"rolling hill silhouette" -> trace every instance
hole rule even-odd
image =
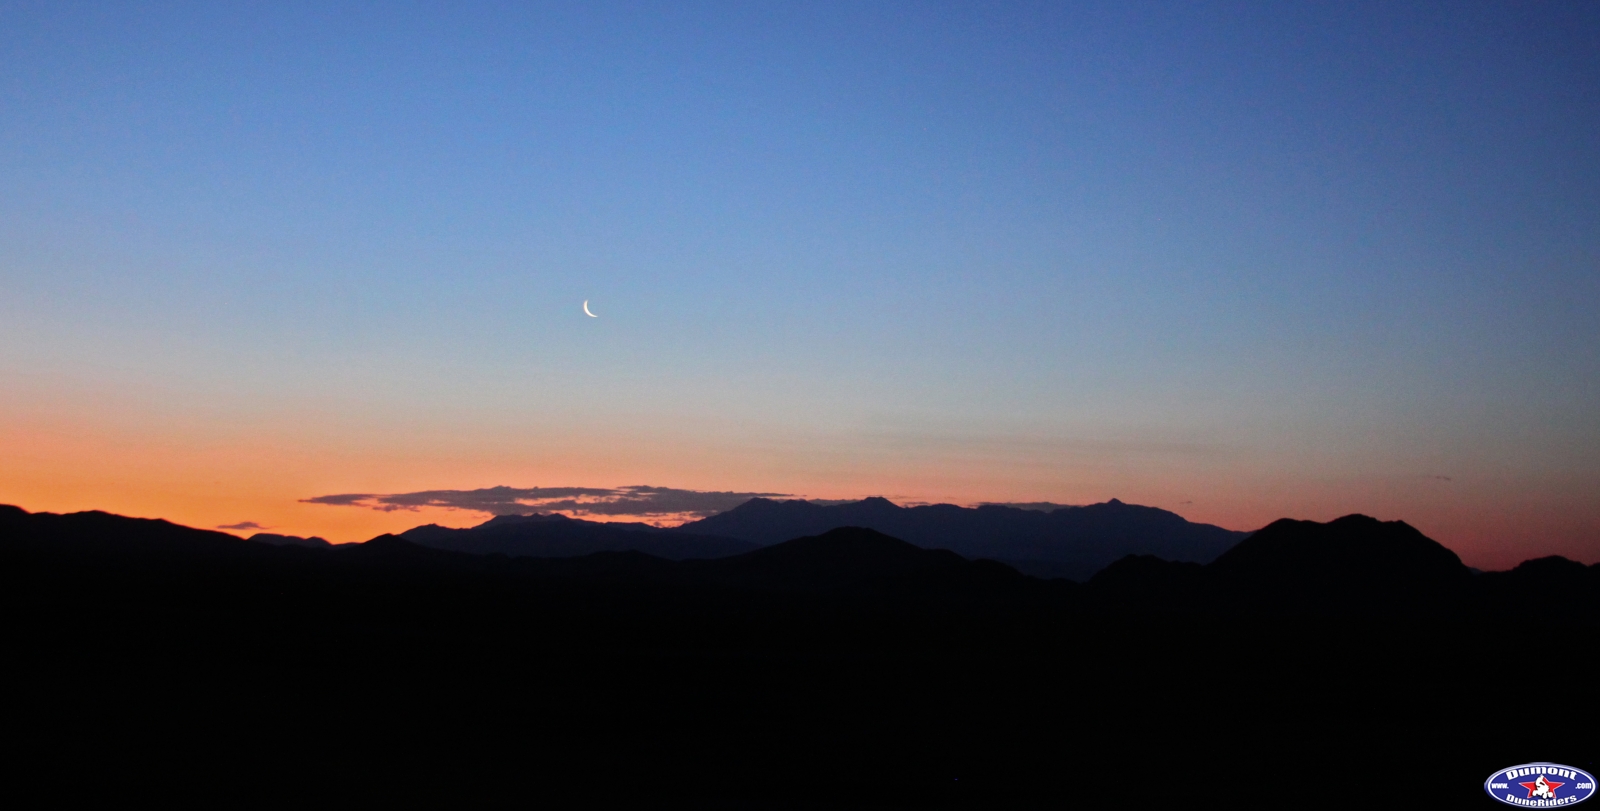
[[[348,572],[354,567],[446,576],[489,574],[496,578],[528,582],[555,580],[743,592],[861,592],[881,588],[942,594],[979,589],[1015,590],[1041,584],[993,561],[969,561],[949,551],[923,549],[865,528],[843,528],[766,547],[715,537],[645,532],[550,516],[501,518],[473,530],[452,530],[431,525],[396,535],[382,535],[362,543],[335,545],[244,541],[225,533],[193,529],[161,520],[128,518],[100,512],[70,514],[32,513],[0,504],[0,546],[8,553],[57,563],[118,566],[137,561],[164,563],[178,570],[247,566],[310,572],[326,568]],[[634,547],[679,553],[704,548],[723,553],[719,558],[670,559]],[[548,550],[566,554],[505,555],[506,548]],[[574,555],[573,548],[609,544],[621,547]],[[552,528],[563,535],[524,534],[526,528]],[[742,554],[726,555],[729,548],[744,550]]]
[[[1454,553],[1402,521],[1381,521],[1362,515],[1349,515],[1327,523],[1285,519],[1276,521],[1205,566],[1130,555],[1099,572],[1086,585],[1095,599],[1142,611],[1225,611],[1250,614],[1397,615],[1457,613],[1511,619],[1544,616],[1600,617],[1600,565],[1587,566],[1557,556],[1527,561],[1509,572],[1475,573]]]
[[[1122,503],[1115,499],[1105,503],[1046,512],[999,506],[966,508],[945,504],[904,508],[880,497],[845,504],[821,505],[799,500],[777,501],[757,497],[729,511],[678,527],[677,532],[723,535],[764,545],[848,526],[870,528],[925,548],[948,549],[970,559],[994,559],[1034,576],[1083,580],[1127,554],[1148,554],[1175,561],[1210,562],[1249,534],[1191,522],[1165,510]]]
[[[635,549],[603,550],[592,554],[543,557],[524,556],[501,562],[472,551],[449,550],[418,544],[405,536],[387,535],[338,549],[341,554],[368,562],[438,571],[448,570],[486,572],[542,584],[551,580],[715,595],[718,599],[737,599],[740,594],[812,595],[848,601],[890,599],[926,602],[986,600],[1008,604],[1020,596],[1059,592],[1059,588],[1020,574],[1010,567],[991,561],[970,561],[947,550],[923,549],[869,529],[848,527],[717,558],[666,559]]]
[[[12,558],[104,569],[125,566],[259,565],[311,571],[323,566],[372,565],[430,573],[485,573],[500,579],[649,584],[687,590],[708,588],[753,591],[824,591],[915,584],[933,594],[951,587],[1019,591],[1044,584],[995,561],[967,559],[949,550],[923,548],[869,528],[841,527],[769,545],[654,528],[620,527],[553,516],[504,516],[466,531],[427,526],[357,544],[327,545],[283,535],[245,541],[226,533],[190,528],[162,520],[130,518],[97,511],[60,515],[0,505],[0,550]],[[1222,607],[1275,614],[1289,608],[1335,613],[1404,612],[1424,606],[1518,613],[1552,605],[1585,614],[1600,610],[1600,564],[1589,566],[1556,556],[1527,561],[1510,571],[1475,574],[1451,551],[1404,523],[1351,515],[1326,523],[1285,519],[1273,522],[1206,565],[1130,553],[1090,578],[1085,594],[1110,606],[1199,608]],[[1051,591],[1076,605],[1078,590]]]
[[[1394,610],[1401,607],[1418,608],[1449,597],[1472,580],[1471,572],[1454,553],[1402,521],[1383,522],[1363,515],[1349,515],[1327,523],[1281,519],[1255,533],[1205,568],[1216,584],[1214,591],[1225,594],[1236,603],[1251,601],[1274,606],[1313,607],[1324,610]]]
[[[320,537],[305,537],[284,535],[272,533],[256,533],[248,538],[249,541],[277,545],[292,545],[316,548],[332,546],[329,542]]]
[[[248,543],[228,533],[190,528],[160,519],[130,518],[100,511],[88,511],[70,514],[30,513],[12,505],[0,505],[0,533],[8,552],[66,556],[87,562],[108,558],[122,559],[129,556],[188,555],[204,558],[248,550]]]
[[[1290,774],[1309,785],[1335,785],[1350,774],[1427,774],[1447,807],[1472,807],[1485,773],[1538,756],[1582,766],[1594,755],[1592,730],[1583,723],[1504,723],[1472,709],[1486,701],[1586,695],[1591,677],[1581,655],[1600,626],[1600,567],[1543,557],[1509,571],[1470,575],[1452,553],[1403,524],[1353,516],[1326,523],[1278,521],[1207,565],[1127,555],[1083,585],[1028,577],[1000,564],[910,544],[867,528],[837,528],[721,558],[672,561],[631,549],[552,559],[449,551],[391,535],[330,547],[248,542],[228,534],[100,513],[56,515],[0,506],[0,640],[8,654],[0,703],[10,736],[27,743],[7,765],[64,796],[89,785],[121,794],[211,797],[244,785],[264,799],[367,797],[472,802],[577,790],[593,805],[632,791],[654,806],[679,801],[709,807],[1058,807],[1065,791],[1082,804],[1193,807],[1223,775]],[[1251,794],[1245,782],[1229,805],[1283,807],[1282,792]],[[563,521],[500,520],[507,527]]]
[[[794,539],[724,559],[699,562],[690,569],[690,580],[743,589],[820,592],[923,592],[925,596],[949,598],[957,594],[989,591],[1009,593],[1042,585],[1001,564],[985,560],[970,561],[948,550],[927,550],[870,529],[847,527],[830,530],[815,536]]]
[[[706,534],[671,532],[645,524],[593,522],[568,518],[559,514],[539,515],[501,515],[473,528],[455,529],[429,524],[400,533],[400,537],[417,544],[434,548],[476,554],[502,554],[513,557],[559,558],[580,556],[607,551],[637,551],[671,560],[724,557],[750,551],[758,547],[746,541]]]

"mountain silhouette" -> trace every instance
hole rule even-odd
[[[1402,521],[1380,521],[1363,515],[1350,515],[1325,523],[1287,519],[1271,523],[1203,567],[1144,556],[1127,556],[1091,578],[1090,589],[1125,604],[1169,607],[1198,603],[1235,609],[1331,612],[1385,612],[1442,609],[1445,603],[1463,596],[1475,577],[1456,554]]]
[[[1249,534],[1190,522],[1175,514],[1156,508],[1125,504],[1115,499],[1101,504],[1063,508],[1048,512],[1001,506],[962,507],[945,504],[905,508],[878,496],[847,504],[821,505],[801,500],[776,501],[757,497],[729,511],[678,527],[675,531],[721,535],[766,545],[847,526],[870,528],[924,548],[948,549],[970,559],[995,559],[1029,575],[1084,580],[1126,554],[1148,554],[1175,561],[1210,562]]]
[[[1205,567],[1197,563],[1168,561],[1152,555],[1128,555],[1095,574],[1086,584],[1088,592],[1101,603],[1122,611],[1141,613],[1192,609],[1201,598],[1201,590],[1207,581]]]
[[[1543,618],[1600,617],[1600,563],[1587,565],[1559,556],[1550,556],[1525,561],[1509,571],[1481,573],[1473,578],[1474,599],[1469,607],[1479,618],[1506,619],[1516,617],[1534,621]]]
[[[1395,581],[1459,582],[1471,574],[1456,554],[1402,521],[1382,521],[1356,513],[1326,523],[1288,519],[1275,521],[1220,556],[1210,568],[1233,577],[1257,580],[1339,580],[1383,583]]]
[[[356,563],[432,572],[492,573],[499,578],[654,584],[677,589],[720,588],[755,591],[818,591],[917,582],[935,591],[950,583],[1019,590],[1040,582],[992,560],[969,560],[948,550],[923,548],[869,528],[843,527],[763,547],[735,540],[657,529],[627,529],[551,516],[502,517],[467,531],[428,526],[358,544],[328,545],[277,540],[247,541],[226,533],[96,511],[68,514],[34,513],[0,504],[0,551],[13,558],[95,567],[229,565],[315,567]],[[1403,522],[1351,515],[1326,523],[1285,519],[1270,524],[1207,565],[1129,554],[1090,578],[1086,595],[1104,606],[1141,609],[1217,607],[1270,613],[1293,607],[1337,612],[1406,611],[1422,606],[1454,607],[1474,615],[1521,616],[1553,611],[1600,616],[1600,564],[1586,565],[1555,556],[1526,561],[1510,571],[1473,574],[1454,553]],[[704,551],[703,543],[713,552],[746,551],[673,561],[655,552]],[[521,535],[530,527],[574,533],[575,539]],[[568,554],[506,554],[505,549],[552,550]],[[572,553],[583,544],[618,546],[586,554]]]
[[[715,559],[668,560],[631,549],[560,558],[449,551],[391,535],[327,547],[249,542],[228,534],[97,512],[60,515],[0,507],[0,634],[7,647],[5,709],[8,734],[30,743],[7,764],[57,787],[94,784],[123,796],[140,784],[169,797],[174,763],[185,764],[183,786],[210,798],[244,785],[263,798],[401,795],[453,801],[550,795],[576,786],[589,800],[632,790],[658,804],[712,807],[1057,807],[1065,785],[1086,805],[1164,807],[1206,805],[1217,775],[1286,774],[1323,786],[1355,774],[1436,774],[1441,807],[1472,807],[1484,774],[1533,752],[1584,767],[1593,755],[1593,730],[1551,710],[1548,723],[1488,723],[1472,708],[1489,698],[1586,696],[1593,678],[1583,656],[1600,625],[1600,568],[1552,557],[1477,575],[1410,526],[1352,515],[1329,523],[1278,521],[1207,565],[1126,555],[1083,584],[1029,577],[1001,564],[911,544],[869,528],[837,528]],[[1226,797],[1278,807],[1305,797],[1276,791]],[[495,520],[495,527],[567,526],[564,520],[528,516]],[[678,533],[612,528],[650,538]]]
[[[1280,519],[1257,532],[1207,566],[1208,575],[1235,598],[1282,606],[1315,607],[1335,610],[1396,608],[1401,604],[1416,608],[1441,599],[1472,579],[1472,574],[1456,554],[1402,521],[1382,521],[1362,515],[1349,515],[1326,523]]]
[[[534,581],[556,580],[634,587],[646,586],[683,592],[820,594],[851,599],[885,597],[925,600],[967,599],[981,593],[994,597],[1048,586],[994,561],[970,561],[950,551],[924,549],[869,529],[847,527],[804,538],[799,538],[729,556],[672,561],[635,549],[612,549],[581,555],[518,556],[498,563],[481,552],[420,544],[405,534],[380,536],[363,543],[337,547],[337,553],[369,562],[442,571],[493,571]]]
[[[252,545],[238,537],[224,532],[191,528],[159,519],[132,518],[99,511],[88,511],[68,514],[30,513],[12,505],[0,505],[0,534],[8,551],[16,553],[31,552],[68,556],[88,562],[95,562],[161,555],[189,555],[202,558],[244,551]]]
[[[970,561],[948,550],[924,549],[870,529],[846,526],[814,536],[794,539],[728,558],[701,563],[696,567],[697,575],[707,581],[743,589],[811,591],[918,588],[936,588],[948,595],[952,590],[976,588],[1024,588],[1032,581],[1010,568],[991,561]]]
[[[320,537],[305,537],[284,535],[272,533],[257,533],[246,539],[252,542],[264,543],[281,546],[286,545],[302,546],[315,548],[332,546],[329,542]]]
[[[498,516],[474,528],[456,529],[430,524],[401,533],[400,537],[417,544],[433,548],[475,554],[501,554],[514,557],[560,558],[581,556],[606,551],[636,551],[671,560],[718,558],[750,551],[758,547],[750,542],[707,534],[671,532],[644,524],[591,522],[553,514],[544,514]]]

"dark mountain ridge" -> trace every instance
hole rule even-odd
[[[798,538],[725,559],[693,563],[696,579],[742,588],[788,591],[829,591],[918,588],[946,598],[963,589],[994,589],[1016,591],[1046,586],[999,563],[984,560],[970,561],[948,550],[927,550],[869,529],[845,526],[810,537]]]
[[[158,519],[129,518],[97,511],[60,515],[0,505],[0,550],[8,555],[101,567],[221,565],[310,569],[354,565],[407,569],[422,577],[438,574],[490,575],[511,581],[562,580],[694,590],[824,592],[914,587],[935,596],[948,589],[1051,594],[1065,607],[1085,601],[1114,609],[1247,612],[1404,613],[1418,610],[1521,613],[1557,606],[1583,615],[1600,614],[1600,564],[1589,566],[1556,556],[1527,561],[1510,571],[1475,574],[1451,551],[1404,523],[1351,515],[1326,523],[1280,519],[1207,564],[1165,560],[1152,555],[1127,555],[1089,579],[1086,590],[1052,586],[995,561],[967,559],[949,550],[922,548],[869,528],[845,527],[733,554],[725,552],[740,541],[661,530],[621,529],[554,516],[508,516],[467,531],[428,526],[362,543],[326,546],[245,541],[225,533],[189,528]],[[671,559],[650,551],[682,552],[700,542],[729,543],[718,557]],[[528,549],[564,551],[569,554],[509,555],[499,550],[521,543]],[[578,534],[569,547],[560,535],[522,535],[530,527]],[[616,543],[618,547],[584,554],[573,550],[600,543]]]
[[[1126,554],[1150,554],[1169,560],[1208,563],[1250,534],[1190,522],[1171,512],[1150,507],[1125,504],[1115,499],[1101,504],[1063,508],[1048,512],[993,505],[970,508],[944,504],[903,508],[883,498],[875,497],[852,503],[825,506],[801,500],[776,501],[757,497],[729,511],[680,526],[673,531],[721,535],[765,545],[847,526],[870,528],[924,548],[948,549],[970,559],[997,559],[1029,575],[1084,580]]]
[[[512,557],[565,558],[604,552],[636,551],[670,560],[713,559],[738,555],[765,546],[848,527],[871,529],[926,549],[946,549],[970,560],[992,559],[1035,577],[1084,580],[1125,554],[1152,554],[1173,560],[1208,562],[1249,534],[1189,522],[1170,512],[1116,501],[1048,512],[993,505],[969,509],[947,504],[904,508],[877,497],[851,503],[828,505],[757,498],[724,513],[679,527],[663,528],[641,523],[584,521],[557,514],[501,515],[472,528],[458,529],[431,524],[407,530],[398,536],[425,547],[474,554],[499,554]],[[320,540],[261,534],[250,539],[266,543],[317,546]]]
[[[1127,556],[1093,576],[1086,585],[1093,601],[1143,612],[1189,613],[1361,615],[1386,616],[1467,614],[1507,618],[1549,616],[1600,617],[1600,564],[1588,566],[1556,556],[1527,561],[1509,572],[1474,572],[1449,550],[1402,521],[1382,521],[1361,515],[1350,515],[1325,523],[1284,519],[1272,523],[1207,565],[1168,561],[1151,556]]]
[[[671,560],[720,558],[750,551],[758,547],[751,542],[705,534],[671,532],[645,524],[593,522],[568,518],[558,514],[497,516],[473,528],[456,529],[430,524],[402,532],[399,537],[432,548],[475,554],[501,554],[513,557],[556,558],[573,557],[608,551],[636,551]]]
[[[1000,564],[914,546],[869,529],[841,528],[724,558],[672,561],[629,550],[555,559],[467,553],[424,547],[393,535],[325,548],[247,542],[227,534],[99,513],[56,515],[0,507],[0,637],[8,656],[0,702],[10,735],[28,744],[8,765],[63,795],[94,784],[121,797],[189,791],[212,800],[246,790],[264,798],[402,795],[396,799],[549,798],[565,787],[597,806],[613,791],[638,791],[651,805],[718,807],[1060,807],[1064,788],[1086,806],[1124,807],[1132,785],[1140,807],[1195,807],[1239,763],[1324,786],[1355,773],[1425,775],[1446,807],[1473,807],[1485,773],[1537,757],[1589,767],[1594,735],[1583,723],[1488,723],[1470,708],[1508,696],[1584,696],[1592,685],[1581,655],[1600,624],[1600,568],[1551,557],[1526,562],[1511,571],[1462,576],[1452,555],[1397,521],[1278,522],[1212,565],[1127,556],[1084,585],[1025,577]],[[1282,808],[1286,794],[1230,794],[1228,803]],[[1333,600],[1295,603],[1297,583],[1331,588]]]
[[[936,595],[977,584],[1007,590],[1045,585],[991,561],[969,561],[947,550],[926,550],[868,529],[843,528],[766,547],[730,540],[744,553],[710,558],[673,560],[644,551],[637,546],[681,552],[707,536],[671,535],[620,529],[601,535],[592,531],[605,525],[564,519],[498,521],[488,530],[509,532],[511,541],[474,530],[453,530],[429,525],[398,535],[382,535],[362,543],[323,546],[245,541],[224,533],[193,529],[162,520],[128,518],[100,512],[68,514],[28,513],[14,507],[0,506],[0,552],[35,559],[123,566],[133,562],[164,564],[179,570],[192,566],[258,567],[262,572],[346,570],[351,566],[407,571],[424,576],[486,575],[510,582],[556,580],[748,592],[847,592],[890,586],[920,588]],[[548,527],[580,533],[573,546],[620,539],[619,547],[581,554],[510,555],[498,550],[527,539],[516,531],[529,527]],[[479,548],[464,542],[452,550],[438,538],[480,538],[490,536]],[[561,538],[533,537],[540,550],[560,549]],[[430,543],[419,543],[409,536],[416,533]]]
[[[0,535],[7,551],[65,555],[91,560],[104,556],[120,558],[164,554],[186,554],[201,557],[247,552],[253,545],[231,534],[188,527],[160,519],[131,518],[101,511],[88,511],[68,514],[32,513],[11,505],[0,505]]]
[[[319,548],[332,546],[329,542],[318,536],[308,537],[294,536],[271,533],[257,533],[246,539],[252,542],[263,543],[282,546],[291,545]]]

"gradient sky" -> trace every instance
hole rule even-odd
[[[1484,568],[1545,554],[1600,559],[1600,3],[1117,3],[434,3],[0,3],[0,501],[50,511],[97,508],[209,527],[244,522],[346,542],[431,521],[465,526],[481,512],[383,510],[303,502],[318,496],[486,488],[654,486],[847,498],[878,494],[909,501],[1129,501],[1244,530],[1283,516],[1323,520],[1354,512],[1407,521]]]

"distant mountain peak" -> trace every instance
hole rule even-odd
[[[1385,522],[1373,517],[1358,513],[1352,513],[1335,519],[1327,524],[1331,526],[1345,525],[1350,526],[1377,526],[1386,524],[1409,527],[1404,521],[1395,521]]]
[[[1229,550],[1207,567],[1207,571],[1241,595],[1286,605],[1319,605],[1382,606],[1394,600],[1422,599],[1436,590],[1470,579],[1472,574],[1455,553],[1402,521],[1384,521],[1354,513],[1326,523],[1289,519],[1276,520]]]
[[[1008,582],[1022,579],[1017,572],[990,562],[972,563],[949,551],[925,549],[869,528],[840,527],[809,537],[797,538],[734,557],[708,563],[707,570],[727,584],[743,587],[783,590],[831,590],[931,577],[943,579],[953,577],[968,584],[991,583],[998,577]]]
[[[302,546],[316,548],[327,547],[332,544],[320,537],[304,537],[271,533],[256,533],[247,539],[252,542],[265,543],[280,546]]]
[[[396,535],[385,533],[354,546],[375,550],[412,550],[421,548],[420,546]]]
[[[558,513],[533,513],[529,514],[516,514],[496,515],[475,528],[493,527],[516,524],[539,522],[558,522],[575,520]]]
[[[775,501],[755,498],[725,512],[674,529],[678,532],[720,535],[766,545],[817,535],[845,526],[872,529],[925,549],[948,549],[970,559],[996,559],[1029,574],[1082,580],[1126,554],[1152,554],[1173,560],[1208,563],[1247,534],[1209,525],[1190,523],[1178,515],[1157,508],[1126,504],[1118,500],[1080,507],[1065,507],[1048,512],[1001,505],[970,508],[947,504],[902,507],[879,495],[852,502],[820,504],[801,500]]]
[[[400,538],[424,547],[475,554],[503,554],[513,557],[566,558],[602,552],[636,551],[667,559],[714,558],[750,551],[756,544],[732,538],[673,532],[649,525],[623,522],[598,522],[572,518],[557,513],[500,516],[468,529],[452,529],[430,524],[402,532]]]
[[[856,527],[841,527],[813,536],[795,539],[770,547],[762,554],[774,554],[779,550],[790,552],[802,551],[809,552],[821,550],[830,552],[836,550],[852,553],[867,551],[888,553],[911,557],[919,556],[925,551],[914,545],[872,529]]]

